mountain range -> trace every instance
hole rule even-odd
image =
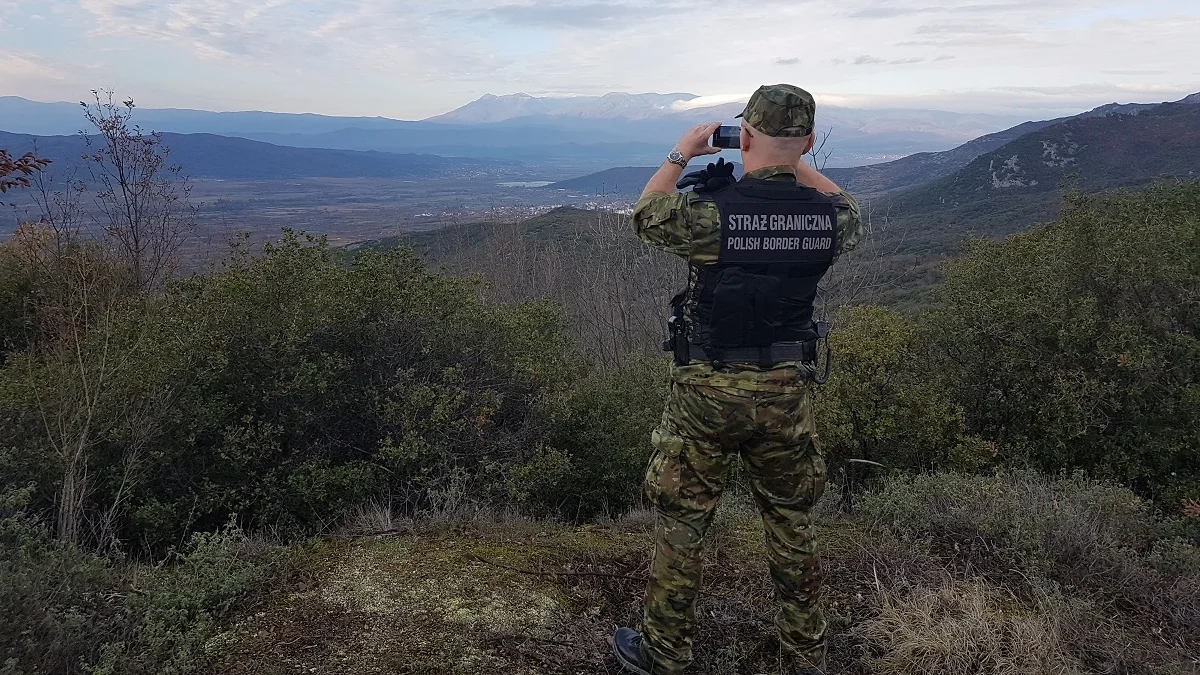
[[[184,134],[166,133],[162,135],[163,144],[170,149],[169,161],[182,167],[190,177],[235,180],[273,180],[316,177],[337,178],[388,178],[470,173],[495,169],[495,163],[482,160],[440,157],[435,155],[360,152],[280,146],[248,139],[210,134]],[[32,151],[52,161],[50,172],[64,177],[73,169],[82,169],[80,157],[88,149],[82,136],[46,136],[38,137],[0,132],[0,146],[17,155]]]
[[[178,109],[135,109],[135,121],[146,129],[183,134],[206,133],[240,137],[294,147],[432,154],[487,159],[509,159],[547,168],[600,167],[657,160],[685,129],[701,121],[730,120],[742,109],[743,103],[706,104],[692,93],[636,94],[611,93],[603,96],[539,97],[522,94],[482,97],[456,110],[421,121],[408,121],[379,117],[349,117],[263,112],[214,112]],[[1016,117],[923,110],[865,110],[822,105],[818,119],[819,128],[831,134],[832,164],[850,166],[926,151],[942,150],[1022,121]],[[35,102],[11,96],[0,98],[0,131],[41,136],[72,135],[84,125],[80,104]]]
[[[663,145],[644,141],[655,133],[667,135],[722,108],[696,105],[691,94],[610,94],[605,96],[548,99],[524,95],[488,96],[432,120],[409,122],[379,118],[346,118],[253,112],[230,113],[178,110],[135,110],[143,127],[162,129],[173,158],[192,176],[232,179],[261,179],[315,177],[387,177],[512,171],[515,163],[526,162],[521,170],[561,175],[597,164],[608,166],[645,151],[657,165]],[[864,197],[892,196],[908,210],[932,203],[929,194],[938,193],[937,203],[963,204],[1014,190],[1033,192],[1057,189],[1067,174],[1079,174],[1088,188],[1143,183],[1158,175],[1194,176],[1200,144],[1196,139],[1200,93],[1171,104],[1110,104],[1071,117],[1023,123],[979,136],[945,151],[912,153],[898,160],[853,167],[825,169],[829,176],[851,192]],[[998,120],[926,111],[854,111],[831,109],[828,116],[851,115],[858,129],[895,130],[906,123],[909,142],[915,133],[943,134]],[[656,168],[625,166],[554,183],[547,189],[613,196],[636,196]],[[37,103],[5,96],[0,101],[0,124],[26,130],[59,128],[67,116],[83,119],[78,105]],[[84,146],[79,135],[49,135],[35,139],[38,152],[55,160],[56,171],[75,163]],[[18,154],[34,147],[35,140],[25,133],[0,133],[0,146]],[[226,134],[173,132],[200,127],[222,129]],[[731,115],[741,104],[725,104]],[[607,133],[620,125],[623,134]],[[346,123],[359,127],[336,129]]]

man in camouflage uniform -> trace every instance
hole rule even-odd
[[[675,339],[691,342],[687,362],[681,364],[678,351],[671,390],[660,426],[652,434],[653,455],[646,476],[646,490],[657,511],[655,547],[645,601],[642,634],[622,627],[613,638],[613,648],[623,668],[639,674],[679,673],[691,662],[694,606],[700,588],[703,542],[735,457],[740,456],[763,520],[771,575],[779,604],[776,622],[785,663],[800,675],[825,673],[826,623],[818,603],[822,574],[809,511],[825,489],[826,467],[817,439],[811,405],[811,388],[817,373],[817,331],[811,317],[816,285],[835,257],[855,247],[863,233],[857,202],[801,159],[812,148],[815,102],[807,91],[787,84],[761,87],[751,98],[742,116],[741,147],[745,176],[737,183],[711,195],[673,190],[689,159],[718,152],[708,141],[719,124],[702,125],[687,132],[649,184],[634,209],[633,222],[639,239],[689,260],[689,289],[677,299],[676,318],[686,321],[686,333]],[[830,239],[792,239],[797,242],[826,241],[823,250],[741,266],[735,273],[751,272],[751,285],[732,283],[732,288],[751,291],[716,311],[713,299],[722,293],[717,274],[739,267],[730,228],[761,223],[826,223]],[[737,304],[757,305],[767,314],[740,320],[770,324],[768,341],[745,338],[753,347],[719,344],[717,324],[738,313]],[[739,189],[785,201],[756,200],[728,197]],[[788,248],[779,242],[760,246],[775,233],[751,232],[763,238],[749,248]],[[776,294],[761,302],[763,289]]]

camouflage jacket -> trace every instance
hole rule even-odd
[[[720,252],[720,216],[715,204],[691,192],[678,193],[652,193],[639,200],[634,209],[632,219],[635,232],[641,240],[657,248],[687,258],[690,268],[716,263]],[[808,386],[811,368],[799,363],[780,364],[770,370],[750,365],[727,366],[718,371],[705,362],[673,368],[673,378],[679,382],[757,391],[790,392]],[[832,195],[838,216],[836,221],[838,255],[853,249],[864,235],[858,203],[844,191]],[[768,180],[796,180],[795,170],[789,166],[776,166],[749,172],[746,177]],[[689,274],[689,284],[694,282],[694,274]]]

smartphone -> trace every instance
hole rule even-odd
[[[721,126],[714,132],[711,143],[712,147],[727,149],[740,149],[740,138],[741,126]]]

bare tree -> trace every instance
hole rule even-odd
[[[806,155],[808,161],[811,166],[819,171],[823,171],[832,153],[832,148],[825,149],[832,134],[832,127],[823,132],[815,131],[818,135],[813,147]]]
[[[889,212],[876,213],[874,201],[864,200],[860,205],[864,231],[858,247],[840,258],[823,279],[818,294],[818,314],[823,317],[833,317],[839,308],[869,302],[893,281],[886,278],[885,262],[897,255],[904,245],[905,232],[896,229]]]
[[[132,98],[116,104],[111,91],[93,90],[93,102],[80,102],[86,118],[98,132],[95,136],[81,132],[89,149],[85,158],[91,180],[96,186],[95,205],[102,230],[113,239],[132,270],[134,286],[141,291],[161,283],[169,273],[186,236],[194,230],[197,210],[190,200],[192,186],[178,165],[168,164],[170,151],[159,132],[144,133],[132,120],[134,105]]]
[[[477,274],[487,281],[487,297],[502,303],[515,303],[536,298],[548,298],[565,308],[573,335],[595,363],[604,367],[615,367],[638,352],[659,350],[664,334],[669,299],[683,282],[686,271],[684,263],[637,240],[632,234],[628,215],[598,208],[585,214],[570,211],[550,213],[531,221],[494,218],[476,242],[460,241],[447,261],[454,268]]]
[[[7,245],[29,275],[38,279],[40,292],[33,318],[39,335],[22,357],[27,385],[35,402],[31,412],[43,432],[50,454],[62,477],[56,500],[58,538],[67,543],[80,543],[86,517],[85,507],[90,491],[88,459],[111,420],[104,408],[111,400],[114,377],[128,358],[113,347],[114,315],[127,284],[121,271],[108,264],[103,248],[81,245],[60,248],[49,228],[36,224],[22,225]]]
[[[87,221],[87,215],[83,205],[87,185],[77,179],[77,167],[69,168],[67,174],[61,181],[52,171],[38,173],[32,181],[32,189],[33,201],[40,212],[38,223],[48,229],[52,235],[57,255],[64,255],[69,247],[78,241]]]

